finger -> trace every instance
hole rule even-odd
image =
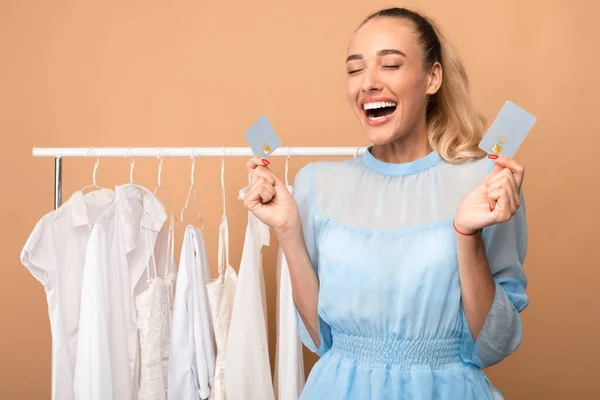
[[[490,180],[497,176],[497,174],[503,170],[505,168],[497,164],[495,164],[492,169],[491,171],[486,177],[484,181],[485,183],[489,183]]]
[[[518,198],[519,198],[520,189],[516,181],[516,177],[512,173],[506,177],[505,180],[506,185],[509,190],[511,198],[511,204],[515,205],[516,204],[518,208],[517,199]]]
[[[254,170],[256,167],[261,166],[268,166],[270,163],[266,158],[258,156],[253,156],[247,161],[246,166],[249,170]]]
[[[497,158],[492,158],[493,162],[495,163],[494,167],[499,166],[509,168],[515,176],[517,184],[520,188],[524,175],[524,168],[514,160],[505,156],[497,156]]]
[[[513,191],[504,187],[498,188],[490,188],[488,191],[488,196],[489,200],[494,202],[495,206],[490,210],[494,212],[498,211],[502,213],[508,213],[511,217],[516,211],[516,202],[515,195]]]
[[[263,204],[268,202],[274,197],[276,192],[274,186],[264,181],[263,181],[255,187],[255,189],[258,193],[258,195],[261,199]]]
[[[488,198],[490,203],[494,202],[494,207],[489,208],[491,211],[495,210],[499,203],[504,202],[502,201],[507,200],[507,202],[504,208],[508,207],[508,211],[514,210],[515,203],[514,192],[506,187],[497,187],[488,189]]]
[[[485,183],[489,184],[494,181],[505,175],[509,175],[513,172],[508,168],[502,166],[498,164],[495,164],[492,170],[487,176],[485,180]]]
[[[246,193],[243,201],[246,208],[251,211],[255,210],[257,208],[262,206],[262,201],[259,188],[256,186],[251,186]]]
[[[508,197],[509,203],[509,208],[510,214],[512,217],[512,215],[516,210],[516,203],[515,194],[514,190],[512,190],[508,188],[507,188],[506,195]]]
[[[252,181],[253,183],[262,179],[268,182],[273,186],[275,185],[276,181],[274,176],[272,172],[267,168],[263,166],[258,166],[253,170],[252,175]]]
[[[497,180],[493,182],[489,182],[487,185],[487,193],[490,210],[491,212],[495,209],[497,197],[500,196],[500,192],[498,192],[497,196],[491,195],[502,188],[502,182],[498,180]]]
[[[504,168],[502,172],[501,172],[491,179],[488,183],[488,187],[505,187],[510,190],[516,193],[520,190],[516,182],[516,178],[510,169]]]
[[[496,189],[492,190],[488,193],[489,200],[492,204],[493,201],[494,207],[489,210],[497,216],[503,213],[506,208],[510,207],[509,201],[505,195],[505,189]]]
[[[490,198],[488,202],[489,202],[490,210],[491,211],[493,211],[495,209],[497,201]]]
[[[254,186],[249,189],[244,199],[245,203],[247,203],[247,207],[251,210],[259,205],[259,203],[262,204],[268,203],[275,195],[275,190],[273,186],[264,182]]]
[[[509,176],[513,174],[509,169],[495,165],[495,169],[497,166],[499,170],[493,177],[490,173],[487,183],[488,188],[488,192],[491,191],[502,188],[503,185],[510,186],[510,181],[507,180]],[[490,207],[490,211],[494,211],[496,204],[496,199],[490,199],[489,203]]]
[[[505,189],[499,188],[491,189],[490,187],[487,192],[487,195],[489,200],[498,201],[498,200],[503,194],[503,190]]]
[[[493,175],[490,174],[487,183],[491,184],[501,179],[502,177],[512,175],[512,171],[510,169],[503,167],[498,167],[499,171]]]
[[[260,193],[261,200],[262,204],[266,204],[270,202],[274,197],[274,190],[272,193],[271,191],[267,189],[268,190],[261,190]]]
[[[513,199],[515,204],[518,209],[521,203],[520,188],[517,183],[514,175],[510,169],[506,168],[499,175],[494,178],[488,183],[488,187],[495,189],[500,187],[504,187],[511,191],[511,199]],[[491,202],[490,205],[490,209],[493,210],[494,206]]]
[[[510,197],[506,191],[502,190],[502,194],[497,200],[496,208],[495,208],[494,212],[503,215],[509,214],[511,209],[510,198]]]

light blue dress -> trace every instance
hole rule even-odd
[[[510,221],[483,229],[482,233],[490,266],[496,285],[495,299],[478,339],[474,342],[462,308],[456,245],[452,223],[457,208],[464,196],[476,187],[491,170],[493,163],[486,158],[459,165],[448,164],[435,152],[413,162],[401,164],[386,163],[374,158],[368,150],[364,156],[339,162],[320,161],[303,167],[295,178],[295,198],[300,209],[306,243],[320,282],[318,307],[319,319],[319,348],[315,344],[298,316],[299,332],[304,345],[321,357],[312,370],[302,394],[301,400],[371,399],[432,400],[469,400],[502,399],[500,392],[493,387],[481,369],[499,362],[517,349],[521,339],[521,323],[519,314],[529,302],[525,291],[527,280],[522,268],[527,246],[525,208],[523,204]]]

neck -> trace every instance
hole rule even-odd
[[[429,144],[427,126],[425,121],[410,132],[390,143],[373,146],[371,154],[376,158],[387,163],[405,163],[414,161],[424,157],[429,154],[432,150]]]

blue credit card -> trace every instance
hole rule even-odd
[[[523,142],[536,121],[536,117],[509,100],[504,105],[484,136],[479,145],[480,148],[488,153],[507,156],[512,159]]]
[[[244,135],[254,154],[255,155],[259,155],[266,158],[274,152],[282,144],[272,127],[270,122],[266,116],[262,115],[256,122],[247,129]]]

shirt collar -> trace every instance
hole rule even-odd
[[[154,232],[160,231],[167,217],[165,210],[160,200],[147,189],[142,186],[127,184],[120,186],[115,186],[115,192],[119,200],[122,205],[121,216],[123,220],[124,231],[126,240],[126,247],[128,253],[135,248],[137,240],[139,236],[140,229],[149,229]],[[135,197],[135,190],[142,195],[142,208],[140,215],[138,210],[133,210],[136,206]],[[136,224],[138,217],[141,217],[140,224]],[[145,226],[149,223],[149,227]]]
[[[92,204],[94,203],[107,205],[113,202],[115,199],[114,193],[108,189],[100,189],[84,194],[80,191],[75,191],[71,197],[65,205],[69,204],[71,219],[71,223],[72,227],[79,227],[89,225],[92,223],[89,216],[88,209],[88,204]]]
[[[137,240],[140,228],[149,229],[153,232],[157,232],[161,230],[167,218],[166,210],[158,198],[151,192],[147,189],[138,185],[126,184],[118,187],[118,191],[127,204],[126,208],[132,224],[132,237]]]

